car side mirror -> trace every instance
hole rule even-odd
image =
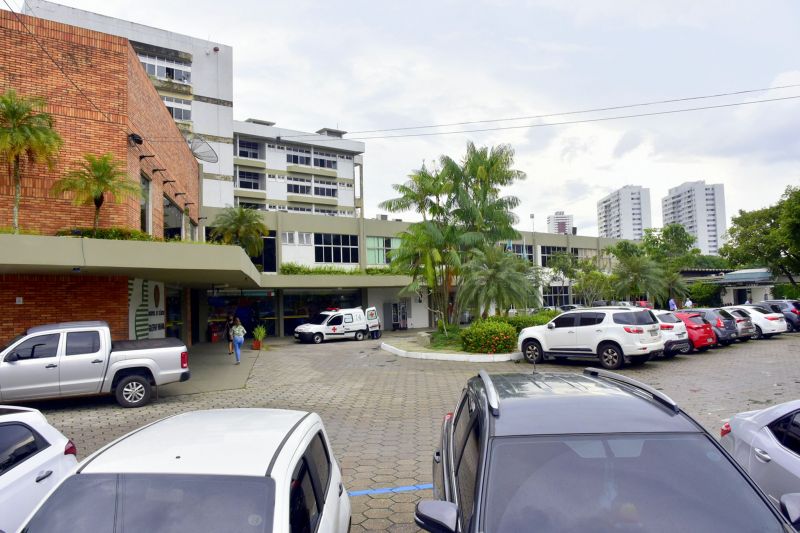
[[[551,322],[547,324],[547,329],[553,329],[555,328],[555,324],[552,322]]]
[[[783,495],[780,499],[780,507],[783,514],[792,524],[796,528],[800,527],[800,493],[791,493]]]
[[[414,517],[416,525],[425,530],[434,533],[455,533],[457,526],[457,520],[458,508],[455,503],[439,500],[422,500],[417,504]]]
[[[19,360],[20,358],[18,353],[16,352],[11,352],[5,357],[5,361],[8,362],[15,362]]]

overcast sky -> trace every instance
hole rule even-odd
[[[231,45],[234,49],[234,114],[237,119],[253,117],[275,121],[279,126],[310,131],[329,126],[353,131],[525,116],[800,83],[800,3],[793,1],[640,0],[420,1],[266,1],[60,0],[64,4]],[[661,199],[669,188],[693,179],[725,184],[728,218],[740,210],[758,208],[775,202],[788,184],[800,185],[800,100],[787,101],[671,115],[572,125],[441,136],[366,141],[365,171],[367,215],[376,215],[378,203],[392,196],[391,184],[403,181],[408,173],[442,154],[461,157],[468,139],[482,146],[508,142],[516,152],[517,167],[529,176],[507,192],[521,197],[519,229],[530,229],[530,213],[536,213],[536,229],[544,232],[546,216],[559,209],[574,214],[579,234],[596,235],[596,202],[611,190],[628,183],[650,187],[653,225],[661,226]],[[651,111],[795,95],[800,95],[800,87],[742,96],[617,112]],[[553,118],[549,122],[611,115],[607,113]],[[520,125],[535,121],[519,121],[494,125]]]

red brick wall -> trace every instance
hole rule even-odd
[[[58,322],[84,320],[106,320],[111,328],[112,340],[128,339],[128,277],[110,277],[75,275],[17,275],[5,274],[0,276],[0,307],[3,311],[0,315],[0,345],[32,326]],[[19,305],[15,303],[17,297],[23,297],[23,304]]]
[[[180,134],[126,39],[93,31],[0,10],[0,93],[13,88],[19,95],[45,97],[48,102],[48,111],[54,115],[55,127],[65,142],[53,171],[42,165],[25,165],[23,170],[20,224],[23,228],[50,235],[65,227],[90,226],[93,221],[93,206],[75,206],[67,199],[53,197],[50,193],[51,185],[87,153],[98,155],[110,152],[128,168],[131,179],[139,181],[139,153],[154,153],[158,158],[143,160],[142,165],[147,171],[155,163],[170,170],[170,178],[182,181],[179,190],[187,193],[178,204],[191,201],[195,220],[198,201],[198,167],[187,146],[181,142],[155,142],[133,147],[128,145],[127,136],[132,130],[145,137],[177,139]],[[138,229],[140,225],[139,199],[129,199],[117,205],[108,198],[101,212],[101,226],[118,226]],[[0,167],[0,227],[11,226],[14,187],[7,168]],[[160,179],[156,179],[159,189],[153,191],[153,234],[161,236],[161,202]],[[80,92],[43,52],[28,30],[35,33],[41,44],[79,87]],[[28,29],[16,20],[18,15]]]

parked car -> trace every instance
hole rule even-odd
[[[715,334],[717,340],[717,344],[723,346],[727,346],[733,343],[737,339],[738,333],[735,317],[723,309],[717,308],[699,308],[691,310],[698,313],[709,322]]]
[[[701,352],[705,351],[716,345],[717,341],[715,333],[709,322],[703,318],[700,314],[691,310],[679,311],[674,313],[686,326],[688,335],[694,349]]]
[[[359,308],[326,310],[312,317],[309,322],[296,327],[294,331],[294,337],[301,342],[311,342],[319,344],[326,340],[350,338],[360,341],[367,337],[371,329],[379,329],[380,323],[376,308],[370,307],[365,311]]]
[[[27,516],[35,507],[71,470],[77,463],[76,457],[77,449],[73,443],[47,422],[46,418],[37,409],[0,405],[0,510],[0,531],[13,532],[20,527]]]
[[[744,310],[748,311],[755,327],[755,333],[752,338],[761,339],[769,338],[787,331],[788,325],[782,312],[773,310],[769,307],[761,305],[750,305],[739,306]]]
[[[572,531],[666,531],[789,532],[789,522],[717,441],[665,394],[625,376],[598,369],[586,369],[582,375],[573,373],[480,374],[468,380],[454,411],[444,417],[440,440],[433,456],[433,499],[418,502],[414,518],[417,525],[431,532],[498,533],[529,531],[541,533]],[[783,500],[794,521],[800,513],[792,507],[800,500],[799,494],[785,494]]]
[[[665,358],[672,358],[679,353],[684,354],[691,353],[693,347],[687,332],[686,325],[670,311],[657,310],[653,312],[660,323],[659,325],[664,342],[664,349],[663,353]]]
[[[800,487],[800,400],[795,400],[763,409],[736,414],[722,426],[720,443],[742,466],[774,503],[778,504],[782,494]]]
[[[212,531],[277,533],[302,531],[323,533],[348,531],[351,511],[350,502],[321,419],[314,413],[269,409],[224,409],[189,412],[166,418],[134,431],[99,450],[80,463],[38,507],[25,522],[26,533],[42,533],[67,530],[73,533],[111,533],[115,531],[182,532]]]
[[[800,331],[800,301],[785,299],[783,300],[766,300],[758,303],[762,305],[769,304],[773,309],[777,306],[782,313],[791,331]]]
[[[596,308],[567,311],[544,325],[531,327],[523,329],[518,338],[518,347],[529,363],[541,363],[547,358],[584,358],[597,359],[604,368],[615,369],[622,367],[627,362],[633,364],[642,364],[655,355],[660,355],[664,348],[664,342],[661,336],[657,319],[651,311],[624,307],[613,307]]]
[[[111,393],[122,407],[140,407],[150,402],[153,387],[188,380],[190,376],[187,347],[178,339],[172,338],[112,342],[108,323],[102,321],[68,322],[32,327],[0,349],[0,400],[8,402]]]
[[[747,310],[736,307],[726,307],[725,310],[729,312],[736,319],[737,333],[738,335],[737,340],[741,342],[748,342],[756,332],[755,326],[751,317]]]
[[[651,310],[654,309],[654,305],[648,301],[644,300],[640,300],[638,301],[634,301],[633,304],[635,307],[639,307],[651,309]]]

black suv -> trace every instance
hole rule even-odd
[[[539,533],[573,531],[671,532],[676,531],[791,532],[788,522],[717,441],[664,394],[627,377],[600,369],[587,369],[582,373],[541,373],[488,375],[484,371],[469,380],[455,411],[444,418],[441,446],[433,455],[434,500],[419,501],[415,515],[417,525],[431,532],[483,532],[487,533],[533,531]],[[787,516],[800,525],[800,494],[789,494],[782,499]]]

